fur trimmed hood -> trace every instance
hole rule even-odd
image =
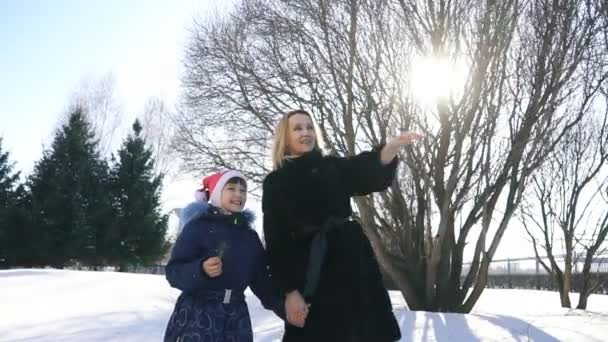
[[[251,210],[246,209],[239,213],[228,215],[221,213],[219,209],[207,202],[196,201],[189,204],[183,208],[180,217],[180,228],[192,221],[201,218],[212,220],[223,220],[230,221],[233,225],[251,227],[255,219],[255,215]]]

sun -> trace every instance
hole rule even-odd
[[[461,96],[462,92],[468,73],[468,69],[464,63],[460,62],[455,63],[445,58],[415,56],[412,60],[412,68],[410,82],[410,86],[415,100],[424,105],[435,105],[438,101]]]

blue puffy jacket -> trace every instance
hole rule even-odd
[[[210,204],[202,202],[194,202],[182,210],[181,221],[183,228],[173,248],[170,259],[166,267],[166,277],[171,286],[180,289],[182,293],[176,304],[174,312],[169,322],[165,336],[165,341],[174,341],[181,337],[210,335],[211,341],[217,335],[237,334],[236,341],[248,341],[252,333],[243,292],[249,286],[265,308],[273,311],[281,318],[285,318],[284,301],[272,285],[266,254],[258,235],[251,227],[254,217],[253,213],[246,210],[241,213],[226,215]],[[222,260],[222,274],[214,279],[209,277],[202,271],[202,262],[213,256],[220,256]],[[213,326],[236,326],[238,331],[201,331],[205,320],[214,320]],[[233,319],[240,315],[243,322],[228,323],[222,320]],[[193,314],[202,310],[204,314]],[[230,297],[227,304],[226,296]],[[178,316],[183,312],[183,317]]]

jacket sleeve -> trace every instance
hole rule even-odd
[[[290,233],[290,222],[284,200],[281,191],[279,182],[277,182],[276,174],[272,173],[264,179],[262,201],[264,238],[266,245],[266,249],[268,253],[269,263],[272,270],[273,282],[281,294],[285,294],[297,289],[297,281],[295,276],[294,269],[296,263],[293,255],[295,248],[295,243],[294,238]]]
[[[259,298],[264,308],[271,310],[284,321],[285,317],[284,296],[280,296],[278,291],[274,286],[271,277],[270,269],[265,251],[257,234],[258,233],[253,232],[255,242],[255,267],[253,277],[251,284],[251,289],[255,295]]]
[[[391,183],[394,179],[398,162],[398,157],[396,157],[387,165],[382,164],[380,156],[380,152],[384,145],[380,145],[371,151],[363,152],[355,156],[342,158],[336,158],[337,164],[347,190],[350,196],[359,196],[371,194],[371,193],[385,190]]]
[[[201,236],[197,233],[198,227],[194,221],[185,225],[174,246],[173,247],[170,259],[165,268],[166,278],[171,286],[179,289],[185,292],[188,292],[204,288],[212,280],[202,272],[202,263],[212,255],[200,249],[200,245],[197,241]]]

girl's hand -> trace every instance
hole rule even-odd
[[[222,260],[218,257],[211,257],[207,259],[202,263],[202,268],[205,274],[206,274],[210,277],[213,278],[217,277],[222,274]]]

